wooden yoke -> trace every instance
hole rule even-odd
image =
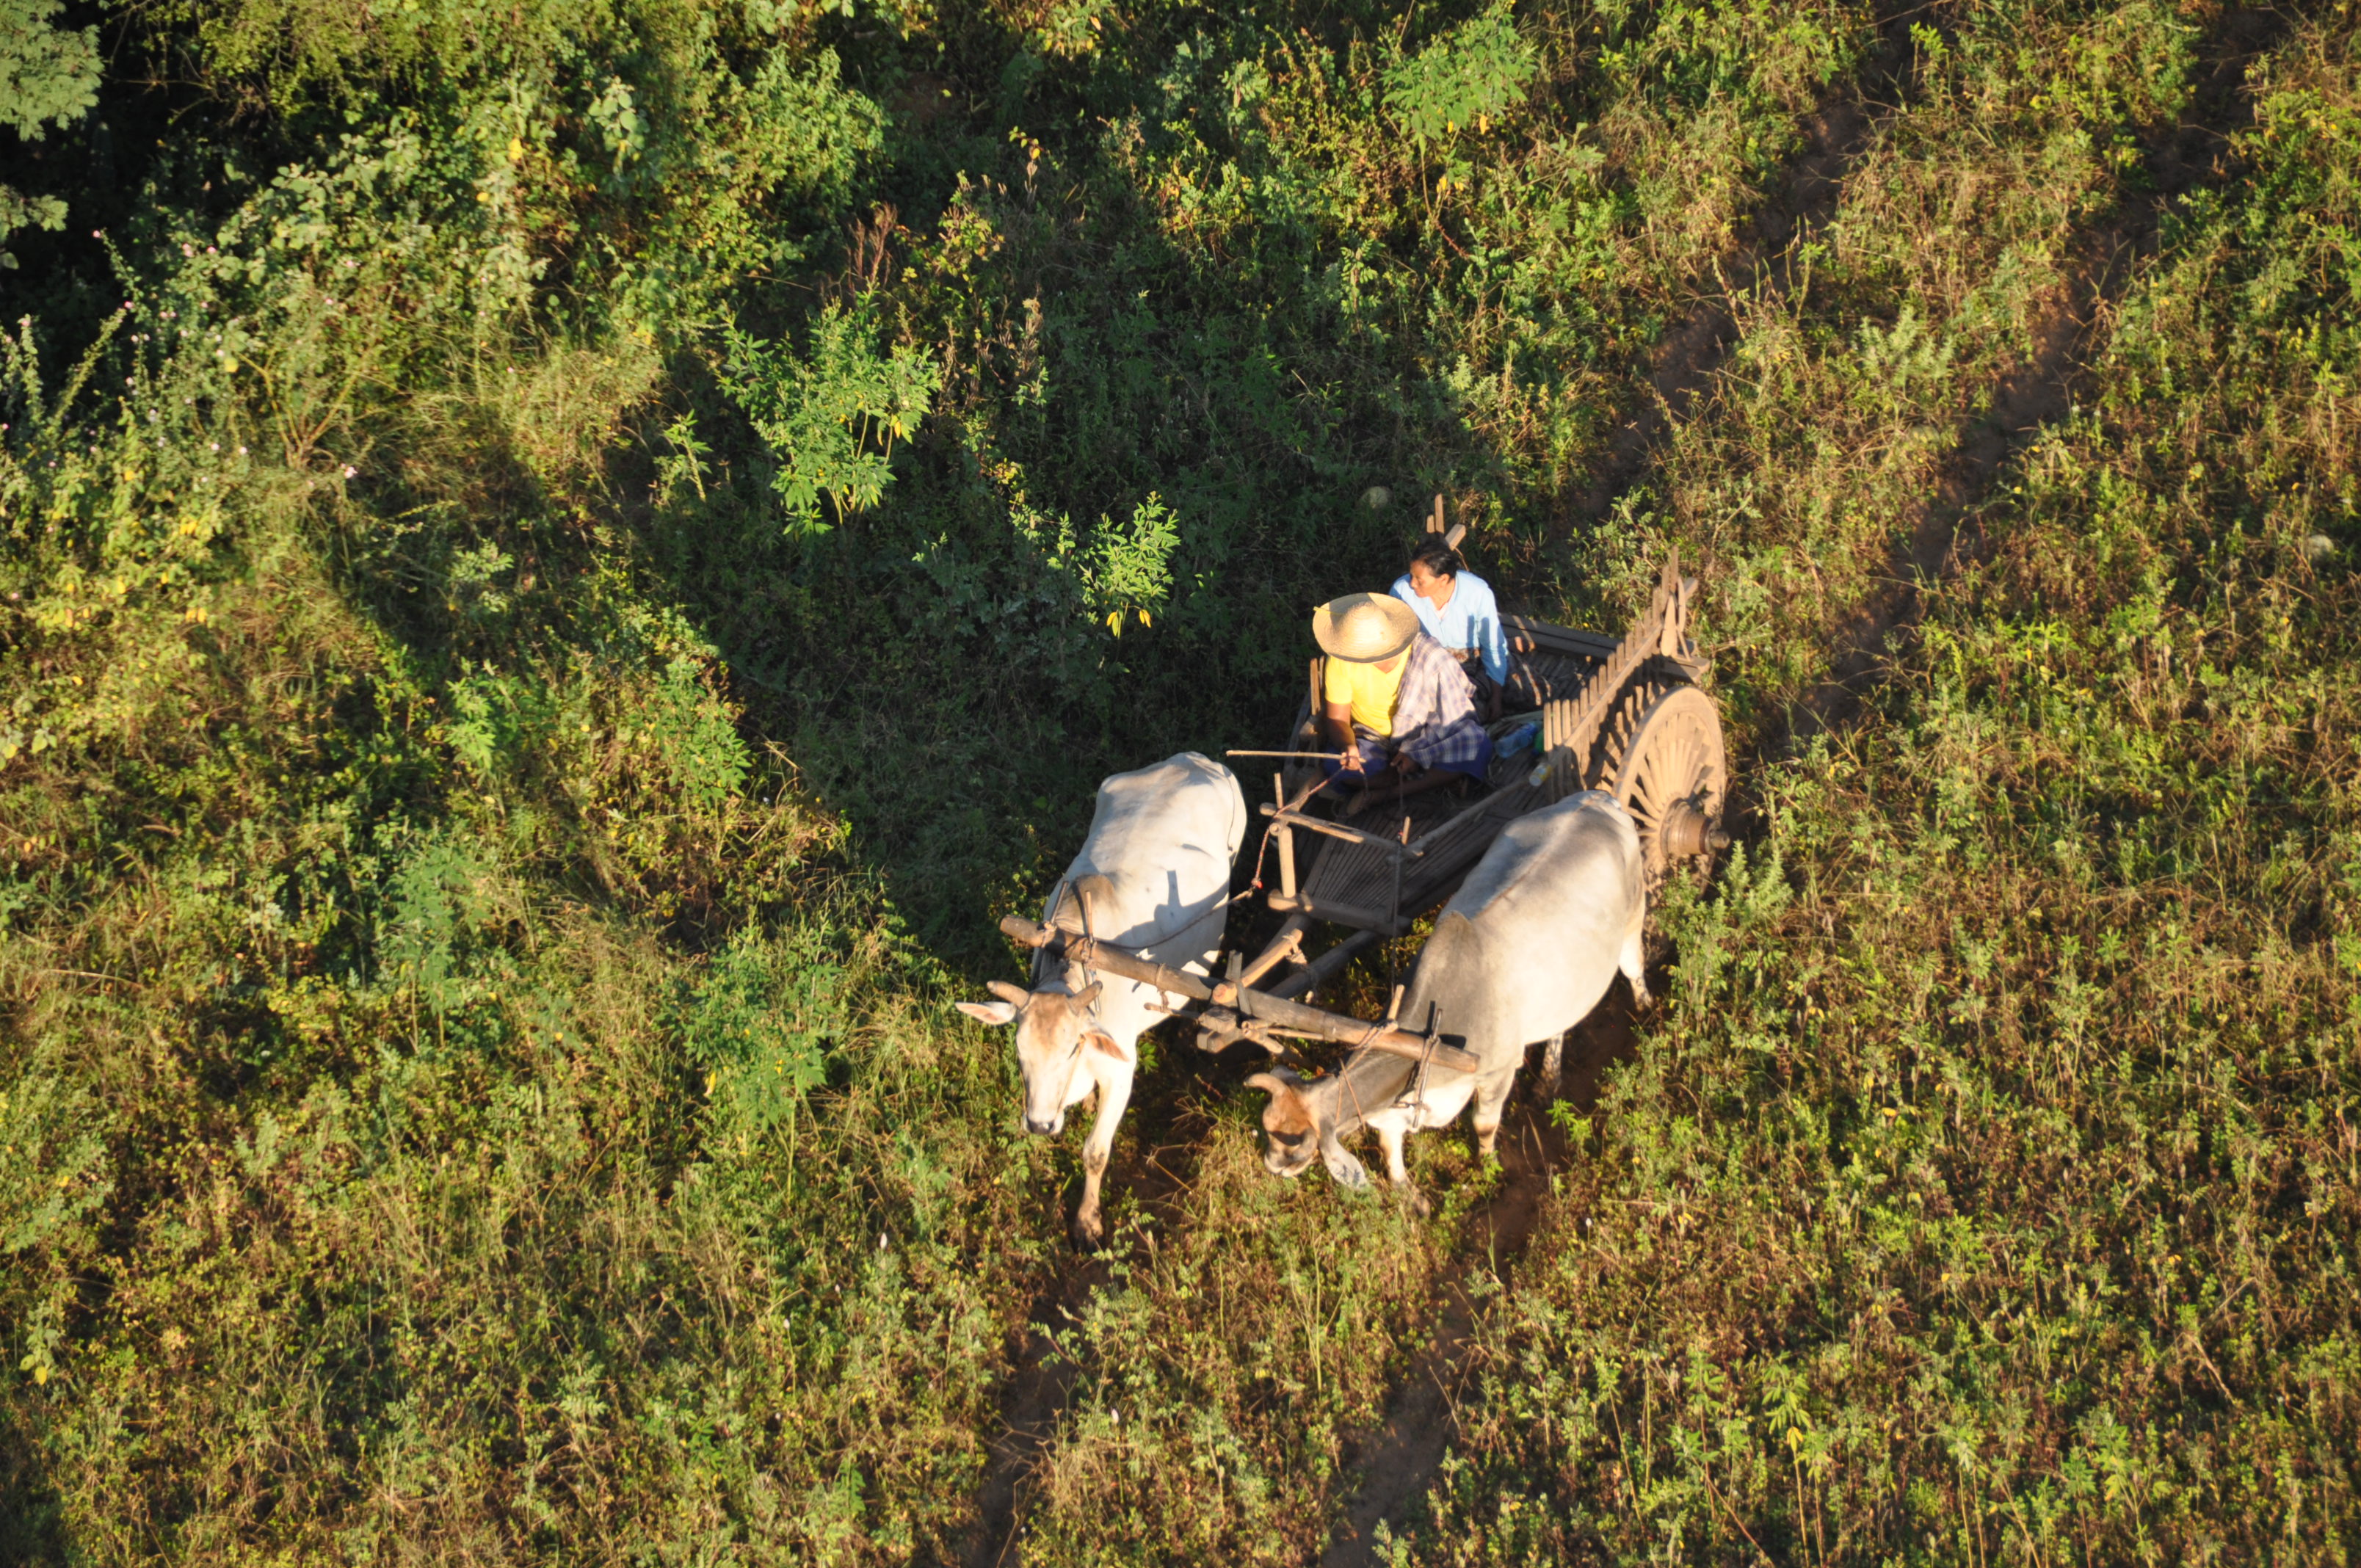
[[[1044,927],[1011,914],[999,923],[1004,933],[1025,947],[1049,949],[1055,957],[1156,987],[1160,991],[1191,998],[1298,1036],[1347,1045],[1457,1071],[1475,1072],[1481,1063],[1474,1053],[1407,1031],[1350,1018],[1228,982],[1213,983],[1178,969],[1157,964],[1098,940]]]

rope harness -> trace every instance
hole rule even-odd
[[[1367,1050],[1378,1036],[1391,1030],[1394,1022],[1390,1019],[1368,1025],[1359,1040],[1353,1043],[1345,1061],[1338,1069],[1339,1077],[1352,1102],[1356,1126],[1367,1126],[1368,1123],[1366,1108],[1359,1096],[1357,1087],[1349,1077],[1349,1069],[1359,1055]],[[1410,1102],[1398,1099],[1394,1103],[1398,1109]],[[1422,1067],[1418,1091],[1422,1096]]]
[[[1352,1100],[1356,1129],[1369,1125],[1366,1111],[1361,1102],[1357,1091],[1349,1076],[1350,1058],[1339,1069],[1340,1080]]]
[[[1424,1095],[1434,1047],[1440,1037],[1440,1017],[1438,1005],[1431,1003],[1428,1025],[1416,1069],[1406,1095],[1396,1102],[1399,1108],[1423,1108]]]

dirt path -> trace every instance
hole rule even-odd
[[[1667,433],[1719,371],[1739,334],[1731,300],[1748,291],[1785,290],[1795,248],[1832,217],[1846,172],[1905,79],[1913,48],[1905,17],[1893,14],[1880,23],[1881,43],[1866,68],[1830,93],[1805,123],[1803,142],[1749,221],[1732,252],[1718,259],[1691,312],[1661,343],[1649,373],[1650,400],[1618,433],[1608,462],[1567,510],[1574,524],[1594,524],[1648,468]],[[1500,1134],[1500,1184],[1466,1217],[1451,1280],[1436,1303],[1436,1332],[1407,1369],[1383,1424],[1346,1453],[1345,1468],[1359,1477],[1322,1561],[1324,1568],[1373,1563],[1379,1523],[1397,1529],[1422,1506],[1456,1431],[1455,1405],[1477,1315],[1467,1279],[1479,1267],[1501,1283],[1533,1234],[1550,1190],[1550,1174],[1565,1158],[1564,1138],[1522,1087],[1532,1081],[1530,1067]],[[1567,1045],[1562,1097],[1586,1111],[1595,1104],[1601,1075],[1631,1050],[1634,1036],[1628,994],[1620,987]]]
[[[1536,1047],[1499,1137],[1501,1177],[1493,1192],[1468,1214],[1437,1309],[1434,1335],[1408,1367],[1381,1427],[1348,1449],[1344,1465],[1362,1477],[1322,1559],[1323,1568],[1351,1568],[1376,1562],[1377,1528],[1383,1521],[1396,1531],[1422,1506],[1457,1429],[1455,1409],[1477,1310],[1467,1282],[1478,1268],[1504,1284],[1508,1266],[1521,1256],[1543,1213],[1553,1171],[1565,1162],[1565,1139],[1529,1091],[1540,1049]],[[1619,985],[1567,1042],[1560,1096],[1587,1112],[1595,1105],[1604,1071],[1631,1054],[1635,1038],[1628,990]]]
[[[1568,522],[1587,526],[1604,517],[1619,495],[1644,475],[1667,433],[1719,371],[1739,334],[1732,300],[1744,292],[1784,290],[1795,248],[1832,217],[1844,176],[1906,76],[1913,46],[1905,17],[1891,14],[1880,23],[1881,43],[1865,68],[1828,96],[1805,123],[1803,142],[1741,232],[1737,247],[1716,262],[1691,312],[1660,344],[1647,378],[1651,398],[1618,433],[1609,460],[1567,508]],[[1540,1222],[1554,1169],[1565,1157],[1564,1138],[1526,1092],[1530,1068],[1500,1134],[1500,1184],[1466,1219],[1450,1282],[1436,1301],[1435,1334],[1408,1367],[1382,1425],[1346,1453],[1345,1468],[1359,1477],[1322,1561],[1324,1568],[1374,1563],[1378,1525],[1398,1529],[1422,1506],[1456,1431],[1455,1407],[1477,1313],[1468,1281],[1477,1268],[1502,1283]],[[1629,1054],[1634,1038],[1628,995],[1620,987],[1567,1045],[1562,1097],[1586,1110],[1594,1105],[1604,1069]]]
[[[1567,521],[1586,527],[1605,519],[1617,498],[1645,475],[1665,437],[1724,365],[1740,334],[1732,301],[1745,295],[1775,296],[1788,290],[1798,245],[1822,229],[1834,214],[1844,175],[1865,147],[1878,120],[1898,104],[1915,51],[1906,13],[1889,5],[1878,24],[1879,43],[1861,71],[1832,90],[1803,123],[1804,139],[1739,232],[1735,247],[1696,280],[1697,297],[1687,315],[1660,341],[1647,378],[1650,398],[1618,432],[1607,461],[1565,508]]]
[[[1009,1559],[1023,1521],[1026,1496],[1071,1398],[1080,1367],[1057,1354],[1053,1336],[1070,1330],[1093,1295],[1114,1281],[1108,1254],[1085,1255],[1071,1248],[1013,1339],[1010,1374],[1003,1387],[985,1473],[975,1497],[978,1522],[956,1559],[964,1568],[990,1568]],[[1122,1245],[1122,1215],[1142,1212],[1167,1224],[1176,1220],[1193,1175],[1198,1151],[1214,1124],[1208,1106],[1218,1092],[1198,1067],[1168,1041],[1164,1046],[1166,1070],[1140,1077],[1104,1182],[1104,1198],[1111,1246]],[[1056,1190],[1062,1217],[1070,1217],[1081,1190],[1079,1169]]]
[[[2010,462],[2043,428],[2067,417],[2087,388],[2094,351],[2104,339],[2108,316],[2144,258],[2156,251],[2166,210],[2181,194],[2203,185],[2227,185],[2241,173],[2229,154],[2228,138],[2252,121],[2252,102],[2243,90],[2246,67],[2276,41],[2287,19],[2275,10],[2250,8],[2226,12],[2208,33],[2196,89],[2179,121],[2149,137],[2142,151],[2147,190],[2123,203],[2080,238],[2067,279],[2035,333],[2033,353],[1999,378],[1990,410],[1963,426],[1936,485],[1905,520],[1885,578],[1886,586],[1839,629],[1828,679],[1811,695],[1793,728],[1796,739],[1851,722],[1861,712],[1861,698],[1891,662],[1920,618],[1922,585],[1945,578],[1978,550],[1976,514]]]
[[[1093,1294],[1113,1283],[1113,1253],[1085,1254],[1067,1243],[1053,1273],[1008,1344],[1010,1371],[1001,1391],[985,1473],[974,1496],[975,1524],[953,1559],[962,1568],[991,1568],[1012,1560],[1027,1511],[1027,1496],[1071,1402],[1081,1368],[1057,1353],[1056,1338],[1076,1325]],[[1202,1148],[1239,1072],[1195,1050],[1186,1029],[1168,1028],[1160,1033],[1159,1070],[1139,1075],[1104,1180],[1104,1201],[1112,1248],[1124,1245],[1126,1216],[1144,1217],[1163,1227],[1179,1224]],[[1229,937],[1246,951],[1257,951],[1280,924],[1279,916],[1251,905]],[[1054,1196],[1062,1219],[1071,1217],[1082,1189],[1078,1160]],[[1081,1134],[1070,1124],[1066,1137],[1078,1157]]]

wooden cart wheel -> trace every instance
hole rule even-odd
[[[1619,752],[1609,788],[1635,818],[1652,891],[1680,862],[1709,857],[1719,837],[1719,820],[1728,789],[1728,773],[1718,709],[1711,698],[1693,685],[1675,685],[1657,694],[1639,716]]]

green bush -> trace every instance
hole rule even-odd
[[[1388,111],[1421,142],[1440,141],[1465,125],[1487,134],[1491,117],[1504,114],[1520,101],[1540,67],[1537,51],[1519,36],[1509,5],[1497,5],[1433,41],[1386,72],[1384,100]]]
[[[725,380],[778,464],[774,482],[795,532],[825,532],[823,497],[835,515],[843,516],[877,505],[892,477],[891,460],[895,442],[906,442],[925,417],[941,378],[920,352],[898,346],[884,358],[873,347],[873,326],[862,316],[829,309],[815,324],[808,363],[735,332],[729,334]]]
[[[0,122],[22,138],[39,140],[50,126],[65,126],[82,118],[95,102],[99,66],[95,27],[61,31],[50,21],[63,7],[62,0],[10,0],[0,15]],[[54,231],[63,227],[67,204],[55,195],[29,195],[0,183],[0,241],[17,229],[35,226]],[[0,250],[0,268],[14,269],[20,264],[12,253]]]

